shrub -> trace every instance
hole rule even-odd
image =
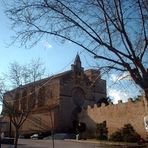
[[[117,131],[110,136],[110,140],[112,141],[127,142],[137,142],[138,140],[139,138],[140,140],[140,135],[135,131],[131,124],[125,124],[123,128]]]
[[[134,129],[131,124],[128,124],[124,125],[124,127],[122,129],[123,141],[126,142],[137,142],[140,137],[140,136]]]
[[[96,138],[99,140],[107,140],[108,138],[108,130],[106,126],[106,121],[101,122],[103,123],[98,123],[96,126]]]
[[[115,141],[115,142],[119,141],[123,141],[122,133],[121,130],[119,130],[117,131],[111,135],[109,140],[111,141]]]

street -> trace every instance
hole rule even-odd
[[[135,148],[135,146],[130,146],[130,147],[125,146],[121,146],[105,145],[97,143],[93,142],[95,143],[84,141],[85,142],[77,141],[61,140],[55,140],[54,144],[55,148]],[[53,140],[39,140],[23,139],[19,139],[19,141],[18,148],[53,148],[52,141]],[[2,148],[13,148],[13,145],[2,145]]]

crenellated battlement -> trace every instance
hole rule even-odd
[[[89,130],[88,134],[89,132],[89,135],[91,130],[92,134],[95,133],[96,129],[96,124],[101,122],[106,121],[109,133],[110,134],[116,131],[121,128],[126,124],[131,124],[134,128],[142,137],[146,137],[147,133],[144,126],[144,116],[146,115],[144,101],[143,102],[143,97],[141,97],[137,100],[133,100],[132,98],[129,98],[127,102],[122,102],[120,99],[117,104],[113,104],[111,103],[108,105],[106,106],[103,102],[100,107],[96,104],[95,104],[92,106],[88,105],[87,108],[83,109],[79,116],[80,121],[86,123]]]
[[[105,103],[101,103],[101,106],[97,104],[92,105],[88,105],[88,106],[83,109],[85,110],[89,110],[93,109],[93,110],[97,109],[101,109],[107,107],[108,108],[112,108],[120,106],[120,108],[122,104],[124,106],[129,105],[127,106],[131,105],[132,106],[140,103],[141,104],[142,103],[143,105],[143,97],[139,97],[138,100],[135,100],[131,98],[129,98],[127,102],[123,102],[122,100],[118,100],[118,103],[117,104],[109,103],[109,105],[105,105]]]

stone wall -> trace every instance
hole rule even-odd
[[[28,117],[19,130],[21,135],[26,134],[41,133],[45,132],[49,132],[54,129],[56,131],[57,131],[61,128],[57,123],[56,118],[57,120],[56,114],[58,113],[56,113],[58,109],[58,107],[55,108],[51,111],[44,112],[38,113],[29,114],[29,116]],[[3,123],[4,122],[8,123],[6,125],[2,127],[2,131],[4,131],[6,136],[9,136],[10,128],[10,121],[9,117],[4,116],[6,117],[3,119]],[[12,123],[11,124],[11,135],[13,135],[14,137],[15,129]]]
[[[96,123],[100,123],[106,120],[109,133],[109,135],[116,131],[120,128],[124,126],[124,124],[130,123],[134,128],[142,137],[146,137],[147,135],[147,133],[144,126],[144,118],[145,114],[143,98],[139,101],[135,101],[129,100],[128,102],[124,103],[121,102],[123,101],[119,101],[118,104],[115,105],[111,104],[107,106],[106,107],[103,103],[101,106],[102,107],[97,107],[97,105],[92,106],[88,106],[87,109],[82,111],[79,117],[81,122],[85,122],[87,126],[87,130],[85,134],[88,136],[87,132],[88,134],[89,132],[89,136],[95,136],[96,124]]]

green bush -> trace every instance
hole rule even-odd
[[[127,142],[137,142],[140,137],[140,136],[134,129],[131,124],[125,124],[123,128],[117,131],[110,136],[110,140],[112,141]]]
[[[121,130],[119,130],[117,131],[111,135],[109,140],[111,141],[115,141],[115,142],[119,141],[123,141],[122,133]]]
[[[134,129],[131,124],[128,124],[124,125],[124,126],[122,130],[122,133],[124,142],[137,142],[140,137],[140,136]]]
[[[96,124],[96,139],[101,140],[107,140],[108,138],[108,130],[106,126],[106,121],[104,121],[101,123]]]

